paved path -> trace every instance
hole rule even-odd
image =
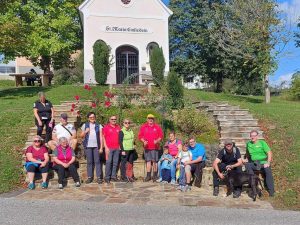
[[[7,225],[65,225],[113,224],[127,225],[138,224],[178,224],[182,225],[205,224],[213,225],[217,224],[228,225],[259,224],[270,225],[296,225],[300,223],[300,212],[266,210],[227,209],[225,208],[207,207],[161,206],[136,205],[116,204],[106,204],[93,202],[79,201],[65,201],[33,200],[27,201],[9,198],[0,198],[0,225]]]

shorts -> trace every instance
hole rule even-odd
[[[144,153],[144,157],[146,162],[157,162],[159,161],[158,150],[145,150]]]
[[[194,173],[196,169],[196,166],[198,165],[194,164],[189,164],[191,165],[186,165],[185,168],[185,172],[189,172]]]
[[[26,166],[26,170],[27,172],[36,173],[36,172],[39,173],[48,173],[49,171],[49,166],[47,163],[45,167],[36,166],[33,164],[29,164],[31,165]]]

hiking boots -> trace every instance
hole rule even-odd
[[[144,182],[148,182],[152,179],[151,178],[150,176],[146,176],[144,180]]]
[[[213,196],[218,196],[219,192],[219,187],[214,187],[213,194]]]
[[[80,182],[76,182],[75,185],[75,187],[80,187],[81,186]]]
[[[89,184],[93,182],[93,178],[90,177],[89,176],[85,182],[87,184]]]
[[[99,176],[99,178],[97,178],[97,182],[98,184],[102,184],[103,182],[103,178],[102,180]]]

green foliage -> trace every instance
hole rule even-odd
[[[296,45],[298,47],[300,47],[300,31],[296,32],[295,31]],[[300,20],[299,23],[297,25],[298,31],[300,28]]]
[[[16,83],[12,80],[0,80],[0,87],[13,87],[15,84]]]
[[[183,101],[184,95],[184,89],[180,79],[176,73],[177,72],[172,71],[170,72],[169,73],[167,79],[167,90],[169,95],[171,99],[172,108],[176,109],[180,109],[184,107],[184,99]]]
[[[99,40],[97,41],[96,41],[93,47],[93,53],[94,51],[93,58],[93,63],[95,74],[95,78],[97,82],[101,85],[102,85],[106,84],[107,78],[110,68],[110,60],[109,60],[111,48],[104,42],[105,41]]]
[[[290,96],[292,100],[298,100],[299,102],[300,98],[300,72],[298,72],[294,74],[292,78],[291,87],[289,91]]]
[[[150,56],[150,65],[152,73],[152,75],[154,78],[154,80],[153,80],[156,85],[160,87],[163,85],[164,81],[164,75],[165,65],[166,65],[164,56],[162,48],[156,47],[154,47],[152,52]]]

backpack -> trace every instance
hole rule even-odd
[[[233,150],[234,158],[237,158],[236,155],[237,150],[235,146],[234,145]],[[224,157],[227,153],[227,152],[224,147],[223,151]]]

